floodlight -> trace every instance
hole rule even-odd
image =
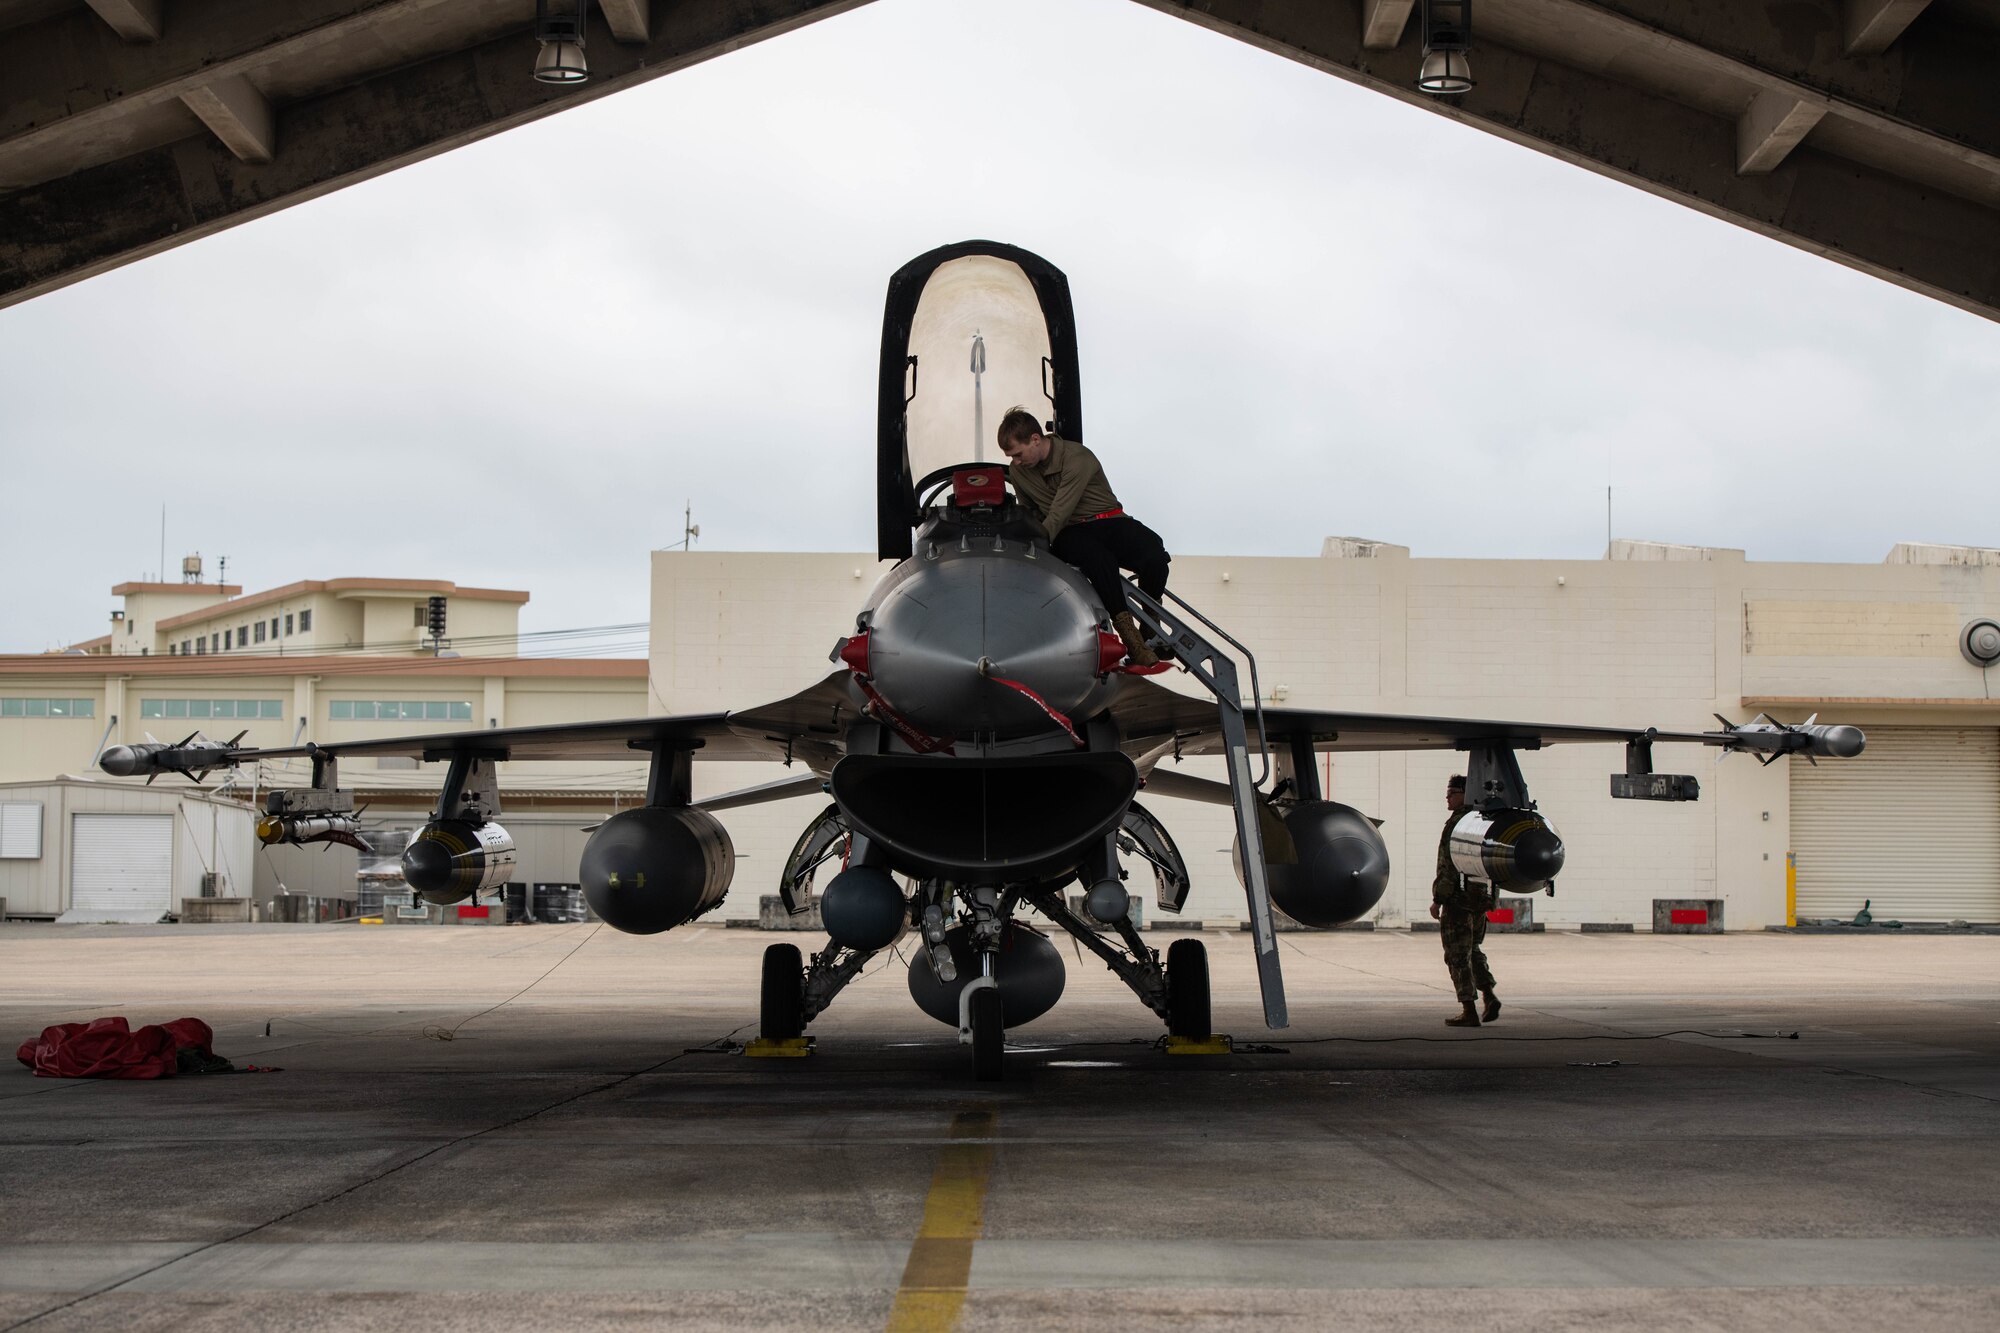
[[[555,84],[580,83],[588,79],[588,69],[584,51],[586,18],[589,0],[577,0],[573,13],[553,14],[549,13],[549,0],[537,0],[535,34],[539,46],[533,77],[538,81]]]
[[[1417,83],[1420,90],[1435,95],[1462,94],[1474,87],[1467,55],[1471,40],[1471,0],[1422,0],[1421,29],[1423,36],[1423,58]]]

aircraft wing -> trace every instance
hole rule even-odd
[[[1724,724],[1715,731],[1682,732],[1643,727],[1588,726],[1508,720],[1367,713],[1268,707],[1246,713],[1246,727],[1253,744],[1260,736],[1273,747],[1307,737],[1316,751],[1459,750],[1490,743],[1527,751],[1558,744],[1651,741],[1692,743],[1771,756],[1796,753],[1829,757],[1848,757],[1860,751],[1863,736],[1856,728],[1809,723],[1793,726],[1772,722]],[[1172,691],[1146,678],[1129,679],[1111,709],[1125,739],[1124,749],[1144,771],[1166,754],[1197,755],[1221,753],[1223,745],[1218,704]]]

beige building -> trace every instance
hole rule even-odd
[[[1868,900],[1877,919],[2000,921],[2000,704],[1992,677],[1960,652],[1967,622],[2000,615],[2000,551],[1902,544],[1881,565],[1750,562],[1741,551],[1618,541],[1604,561],[1422,560],[1391,544],[1333,538],[1317,557],[1177,557],[1171,586],[1256,651],[1265,701],[1297,707],[1700,730],[1767,711],[1788,722],[1813,714],[1866,728],[1869,751],[1850,763],[1758,762],[1690,746],[1658,746],[1656,767],[1698,776],[1702,799],[1689,805],[1610,800],[1607,775],[1624,768],[1620,746],[1566,746],[1521,756],[1534,796],[1565,838],[1570,856],[1554,896],[1534,899],[1534,918],[1554,928],[1600,922],[1650,927],[1655,898],[1719,899],[1727,928],[1757,928],[1799,918],[1850,917]],[[752,705],[792,694],[832,669],[825,659],[880,573],[872,558],[850,554],[658,553],[653,556],[652,687],[654,707],[682,713]],[[1426,915],[1446,777],[1462,766],[1449,752],[1323,757],[1330,794],[1382,820],[1396,872],[1375,919],[1392,927]],[[1146,802],[1173,831],[1195,878],[1186,916],[1216,922],[1242,918],[1227,810],[1163,798]],[[744,862],[724,914],[754,916],[756,894],[771,891],[796,833],[827,802],[815,796],[725,815]],[[778,775],[775,765],[698,765],[699,792],[749,785]],[[1188,770],[1221,778],[1216,761],[1188,761]],[[1191,690],[1179,672],[1157,679]]]
[[[240,585],[200,583],[197,567],[190,581],[179,583],[125,582],[111,589],[123,604],[112,612],[109,633],[70,648],[93,655],[175,656],[277,656],[334,653],[411,654],[430,648],[427,617],[432,597],[445,598],[448,628],[441,646],[462,656],[512,656],[518,649],[518,608],[530,599],[526,591],[465,587],[449,582],[356,578],[299,582],[243,596]]]
[[[95,768],[96,757],[110,744],[179,740],[195,732],[265,746],[645,715],[648,709],[643,659],[520,657],[519,610],[530,594],[429,580],[337,579],[296,583],[246,596],[234,585],[126,583],[112,590],[123,601],[110,634],[54,654],[0,656],[0,784],[54,784],[64,798],[35,798],[46,824],[33,858],[0,852],[0,892],[12,916],[56,917],[90,899],[89,871],[72,856],[79,815],[90,814],[88,837],[118,837],[113,816],[131,815],[136,837],[163,815],[183,817],[174,801],[194,790],[183,778],[115,780]],[[646,766],[637,756],[630,764],[521,763],[508,766],[502,780],[526,878],[573,881],[579,829],[642,793]],[[168,911],[208,874],[222,874],[231,895],[253,897],[267,911],[273,897],[354,898],[357,855],[342,847],[260,848],[252,843],[225,866],[203,866],[197,852],[178,846],[140,875]],[[365,825],[377,833],[415,829],[435,796],[438,779],[413,760],[349,759],[340,779],[368,808]],[[210,778],[205,786],[244,815],[271,786],[304,785],[308,770],[303,761],[274,761]],[[433,595],[448,599],[443,654],[432,651],[424,621]]]

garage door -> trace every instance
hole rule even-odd
[[[1850,918],[1869,899],[1876,920],[2000,922],[2000,733],[1991,728],[1868,728],[1866,751],[1855,760],[1811,765],[1791,760],[1792,845],[1797,863],[1797,913],[1802,918]]]
[[[88,913],[99,919],[133,919],[156,920],[170,908],[173,824],[172,815],[86,814],[73,815],[71,870],[71,913],[77,915]],[[102,913],[119,913],[120,917],[105,917]]]

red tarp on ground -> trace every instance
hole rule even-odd
[[[125,1017],[107,1017],[83,1023],[53,1025],[17,1049],[17,1059],[40,1077],[134,1079],[154,1079],[176,1074],[178,1052],[191,1048],[211,1057],[212,1030],[204,1021],[187,1017],[162,1025],[149,1025],[132,1032]]]

